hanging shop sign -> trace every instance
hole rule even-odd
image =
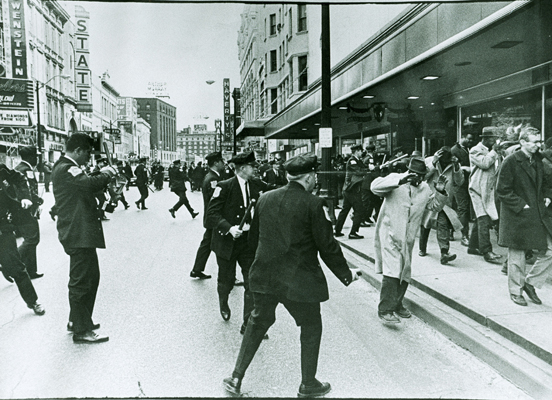
[[[93,112],[91,93],[92,89],[91,82],[89,39],[88,25],[89,21],[89,13],[81,6],[75,6],[76,28],[75,36],[76,40],[76,46],[75,50],[76,56],[75,68],[76,72],[77,102],[77,111],[82,112]]]
[[[232,135],[232,129],[233,121],[231,120],[230,107],[231,102],[230,101],[231,94],[230,87],[230,82],[229,78],[223,78],[223,105],[224,117],[223,140],[224,144],[233,144]]]
[[[25,23],[25,15],[24,13],[25,5],[23,0],[2,0],[2,5],[3,21],[9,25],[4,27],[4,41],[6,64],[8,67],[5,72],[5,76],[10,78],[28,79],[26,34]]]
[[[30,80],[0,78],[0,108],[19,109],[31,109],[34,107],[33,86],[33,82]]]
[[[26,126],[31,126],[29,112],[26,110],[6,110],[0,109],[0,126],[20,126],[18,127]]]

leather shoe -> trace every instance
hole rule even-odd
[[[482,255],[482,253],[477,249],[473,249],[468,247],[467,253],[471,255]]]
[[[140,209],[144,210],[148,210],[148,208],[144,206]]]
[[[485,262],[486,261],[493,264],[501,265],[503,262],[502,257],[492,252],[489,252],[484,255]]]
[[[35,302],[35,303],[31,305],[27,305],[28,308],[33,310],[33,311],[36,315],[40,315],[40,316],[45,314],[45,310],[40,304]]]
[[[244,324],[243,323],[240,329],[240,334],[244,335],[246,330],[246,325]],[[264,337],[263,335],[263,340],[265,340],[269,339],[269,338],[268,334],[265,333]]]
[[[225,390],[232,394],[236,395],[240,395],[242,393],[240,392],[241,386],[241,380],[240,378],[228,377],[223,380],[223,383]]]
[[[29,274],[30,279],[35,279],[43,277],[45,275],[42,273],[35,273],[33,274]]]
[[[140,209],[139,201],[136,201],[135,203],[138,209]]]
[[[92,331],[88,331],[82,334],[73,334],[73,342],[76,343],[82,343],[89,344],[106,342],[110,339],[109,338],[108,336],[103,336],[99,335]]]
[[[352,233],[350,234],[349,234],[348,238],[351,239],[362,239],[365,237],[356,233]]]
[[[173,218],[176,218],[175,210],[171,208],[171,209],[168,210]]]
[[[424,257],[427,256],[427,252],[422,250],[420,250],[418,254],[420,257]]]
[[[73,332],[74,331],[73,322],[69,321],[67,325],[67,331]],[[99,323],[97,324],[93,324],[91,330],[96,330],[100,328],[100,324]]]
[[[341,232],[335,232],[335,236],[334,234],[335,237],[341,237],[345,235]]]
[[[327,382],[320,382],[316,379],[315,382],[307,385],[302,383],[300,386],[297,396],[302,398],[307,397],[312,397],[323,396],[331,391],[331,385]]]
[[[362,222],[361,224],[360,222],[360,227],[370,227],[371,225],[367,223]]]
[[[465,236],[463,237],[462,237],[461,241],[461,245],[467,247],[469,246],[469,238]]]
[[[503,264],[501,271],[502,274],[507,275],[508,273],[508,263],[506,260]]]
[[[530,300],[534,303],[539,305],[543,303],[537,295],[535,288],[531,285],[527,283],[525,283],[523,289],[528,296]]]
[[[190,273],[190,277],[194,278],[205,279],[210,279],[211,277],[211,275],[204,274],[203,272],[199,271],[200,272],[193,271]]]
[[[510,297],[513,302],[521,306],[527,306],[527,302],[526,301],[522,295],[519,295],[511,294]]]
[[[55,221],[55,217],[56,215],[51,209],[49,212],[50,215],[52,220]]]
[[[229,320],[231,315],[231,311],[228,304],[227,300],[221,300],[219,301],[220,309],[220,313],[223,319],[223,320],[227,321]]]
[[[441,255],[440,261],[442,265],[446,265],[447,263],[456,259],[456,254],[451,254],[447,252]]]
[[[400,323],[400,319],[392,313],[385,313],[387,314],[383,314],[379,315],[380,321],[381,319],[383,323],[394,323],[392,324]]]
[[[411,318],[412,316],[411,312],[407,309],[404,307],[403,307],[396,311],[395,312],[395,313],[398,317],[403,318]]]
[[[199,212],[192,212],[191,216],[192,216],[193,219],[195,219],[195,217],[199,215]]]

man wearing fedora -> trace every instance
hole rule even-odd
[[[490,239],[490,232],[492,221],[498,221],[498,212],[496,207],[495,194],[495,189],[501,156],[502,149],[500,145],[497,141],[498,135],[494,127],[491,126],[482,128],[481,141],[470,149],[469,154],[471,169],[469,185],[469,192],[476,216],[476,220],[472,227],[469,240],[468,253],[474,255],[482,255],[485,261],[494,264],[502,264],[501,256],[494,253]]]
[[[411,312],[405,308],[402,302],[411,278],[411,267],[412,255],[415,239],[425,211],[429,210],[437,213],[441,211],[449,198],[446,190],[447,180],[445,175],[440,175],[434,183],[435,193],[423,179],[428,170],[422,157],[412,157],[407,167],[408,172],[402,173],[391,173],[384,177],[378,177],[371,183],[371,189],[375,194],[384,198],[377,222],[374,243],[375,247],[376,273],[383,274],[378,311],[379,318],[385,323],[399,323],[401,318],[411,318]]]

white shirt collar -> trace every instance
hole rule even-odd
[[[65,155],[63,156],[70,160],[78,166],[80,167],[78,163],[73,159],[67,155]]]
[[[245,206],[247,202],[246,185],[247,181],[243,178],[236,174],[236,176],[238,180],[242,194],[243,202]]]
[[[33,166],[28,162],[23,160],[21,160],[21,162],[27,164],[30,168],[34,170]]]

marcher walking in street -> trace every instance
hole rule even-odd
[[[275,323],[275,309],[281,302],[294,319],[301,332],[301,369],[302,379],[298,392],[299,397],[322,396],[331,390],[330,383],[317,381],[316,377],[322,330],[320,303],[329,299],[327,283],[318,259],[319,255],[338,279],[346,286],[358,278],[357,273],[350,270],[339,245],[333,236],[332,226],[324,211],[325,201],[311,194],[316,184],[315,170],[318,165],[316,155],[300,155],[287,161],[285,165],[290,184],[262,195],[257,206],[249,238],[256,252],[249,276],[255,306],[245,332],[232,376],[223,380],[226,390],[233,394],[240,394],[243,377],[267,331]]]
[[[146,167],[146,159],[147,158],[143,157],[139,159],[139,164],[136,168],[134,172],[136,176],[136,184],[138,188],[139,192],[141,196],[139,200],[135,202],[138,209],[147,210],[145,202],[146,199],[149,195],[149,189],[148,185],[149,181],[148,171]]]
[[[186,195],[187,189],[185,183],[187,178],[186,173],[183,169],[180,164],[180,160],[175,160],[173,163],[174,167],[171,171],[171,173],[169,176],[169,184],[171,191],[175,193],[179,198],[178,202],[171,208],[168,210],[173,218],[176,218],[176,213],[180,208],[183,204],[187,208],[192,218],[195,218],[199,213],[194,211],[190,204]]]
[[[111,166],[104,166],[96,176],[90,176],[80,168],[89,162],[93,142],[91,138],[85,134],[73,133],[66,142],[66,154],[59,159],[54,166],[53,175],[53,186],[58,218],[57,223],[58,237],[66,253],[70,256],[69,287],[69,299],[70,311],[67,329],[73,332],[73,342],[78,343],[95,343],[108,341],[108,337],[99,335],[93,331],[99,328],[99,324],[94,324],[92,318],[100,276],[97,248],[105,248],[105,243],[100,215],[94,193],[106,187],[116,172]]]
[[[425,209],[440,213],[447,200],[447,194],[445,189],[447,181],[444,175],[440,176],[434,184],[435,192],[431,190],[429,186],[423,179],[427,171],[424,159],[420,157],[412,157],[409,162],[406,173],[391,173],[384,177],[378,177],[372,182],[371,189],[375,194],[384,198],[377,223],[374,241],[375,247],[376,273],[383,274],[378,311],[379,318],[385,323],[399,323],[401,318],[411,318],[411,312],[405,308],[402,302],[411,278],[411,270],[412,254],[415,240]]]
[[[131,178],[135,175],[133,174],[132,168],[129,162],[125,162],[124,169],[124,173],[127,179],[126,189],[128,192],[130,185]]]

